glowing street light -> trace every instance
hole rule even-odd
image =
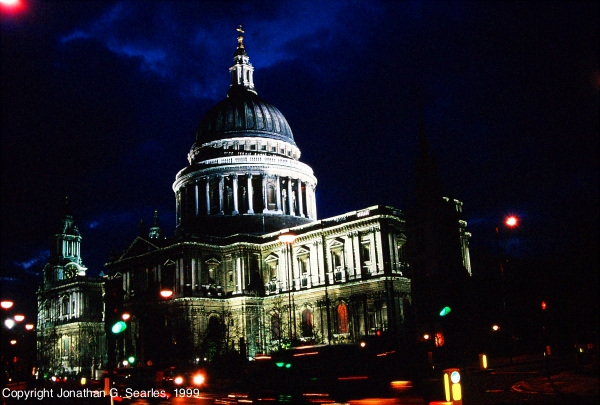
[[[4,325],[9,329],[11,329],[15,326],[16,322],[13,320],[15,319],[7,319],[4,321]]]
[[[508,227],[512,228],[517,226],[518,224],[518,219],[516,216],[512,215],[505,219],[505,223]]]
[[[25,329],[29,331],[34,329],[35,327],[35,325],[30,323],[29,323],[25,325]]]
[[[507,310],[506,309],[505,286],[504,261],[504,257],[506,246],[508,239],[503,243],[501,242],[499,226],[496,226],[495,231],[498,239],[499,249],[499,256],[501,277],[502,287],[502,299],[503,311]],[[505,226],[512,229],[517,227],[519,222],[519,218],[514,215],[510,215],[504,219],[504,224]]]
[[[14,302],[9,300],[2,300],[0,303],[0,307],[3,309],[7,310],[11,308],[14,304]]]
[[[160,291],[160,295],[161,297],[166,299],[170,298],[173,294],[173,291],[168,289],[164,289]]]
[[[25,316],[21,314],[18,314],[14,316],[14,320],[17,322],[22,322],[25,318]]]

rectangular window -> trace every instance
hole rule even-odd
[[[368,264],[365,262],[370,262],[371,260],[370,243],[367,241],[362,240],[364,241],[361,241],[361,259],[364,265]]]

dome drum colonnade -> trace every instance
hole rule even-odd
[[[191,173],[180,172],[176,185],[177,213],[178,225],[187,218],[205,215],[239,215],[260,213],[296,216],[316,220],[314,177],[306,172],[311,168],[300,162],[267,156],[237,156],[224,158],[212,159],[203,163],[210,168],[197,170]]]
[[[176,225],[179,233],[195,233],[199,222],[215,216],[280,216],[288,226],[317,220],[315,192],[317,181],[310,167],[299,161],[300,151],[294,141],[291,129],[284,116],[276,107],[258,97],[253,84],[253,69],[243,44],[243,31],[238,27],[238,47],[234,54],[234,65],[230,68],[231,82],[227,98],[216,104],[203,118],[196,134],[196,139],[188,155],[189,166],[179,172],[173,185],[176,198]]]

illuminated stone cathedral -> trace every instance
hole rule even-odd
[[[209,361],[227,351],[236,351],[248,358],[299,343],[328,344],[356,342],[365,336],[378,333],[403,334],[411,315],[411,271],[406,253],[406,219],[400,209],[377,205],[325,219],[318,219],[315,195],[317,180],[310,167],[300,161],[301,153],[287,120],[277,108],[258,96],[254,83],[254,70],[244,45],[243,31],[240,26],[230,74],[231,80],[227,96],[208,111],[202,119],[187,157],[189,164],[176,174],[173,189],[176,203],[175,236],[165,238],[156,212],[151,228],[138,236],[124,252],[113,255],[106,265],[107,277],[107,323],[118,320],[126,312],[128,328],[122,333],[110,336],[109,356],[114,363],[131,356],[142,362],[160,364],[176,361]],[[465,233],[457,222],[455,230]],[[466,237],[463,249],[468,253]]]

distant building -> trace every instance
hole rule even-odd
[[[103,315],[103,304],[104,284],[102,278],[86,276],[87,269],[83,264],[81,257],[81,238],[80,233],[69,211],[69,206],[67,201],[64,214],[60,222],[60,226],[52,237],[51,242],[50,257],[43,270],[43,284],[38,288],[37,342],[38,374],[40,378],[53,375],[62,376],[90,376],[106,362],[106,346]]]
[[[179,361],[211,360],[233,349],[247,357],[301,342],[334,344],[356,342],[363,337],[380,333],[404,335],[412,318],[410,269],[406,248],[406,221],[402,212],[392,207],[374,206],[318,221],[315,194],[317,180],[311,168],[300,161],[300,152],[286,119],[278,109],[258,96],[254,86],[253,69],[243,43],[243,32],[240,26],[228,96],[211,108],[201,121],[188,157],[189,165],[177,173],[173,186],[176,202],[175,237],[164,238],[156,213],[151,232],[143,233],[123,252],[112,257],[107,264],[107,307],[115,322],[124,311],[131,315],[128,328],[121,334],[109,336],[109,357],[112,365],[132,355],[142,362],[162,363]],[[163,298],[161,291],[173,294]]]
[[[462,219],[463,202],[443,196],[441,184],[438,177],[438,166],[427,141],[422,116],[420,118],[419,148],[416,161],[415,173],[416,177],[414,199],[412,205],[407,211],[407,228],[408,242],[406,246],[411,268],[411,295],[414,306],[414,320],[417,339],[422,341],[426,335],[433,346],[449,348],[456,351],[456,346],[465,346],[466,342],[463,336],[469,328],[467,320],[470,312],[470,277],[472,273],[470,260],[469,245],[470,233],[466,231],[467,222]],[[441,316],[443,308],[449,308],[450,312]]]

